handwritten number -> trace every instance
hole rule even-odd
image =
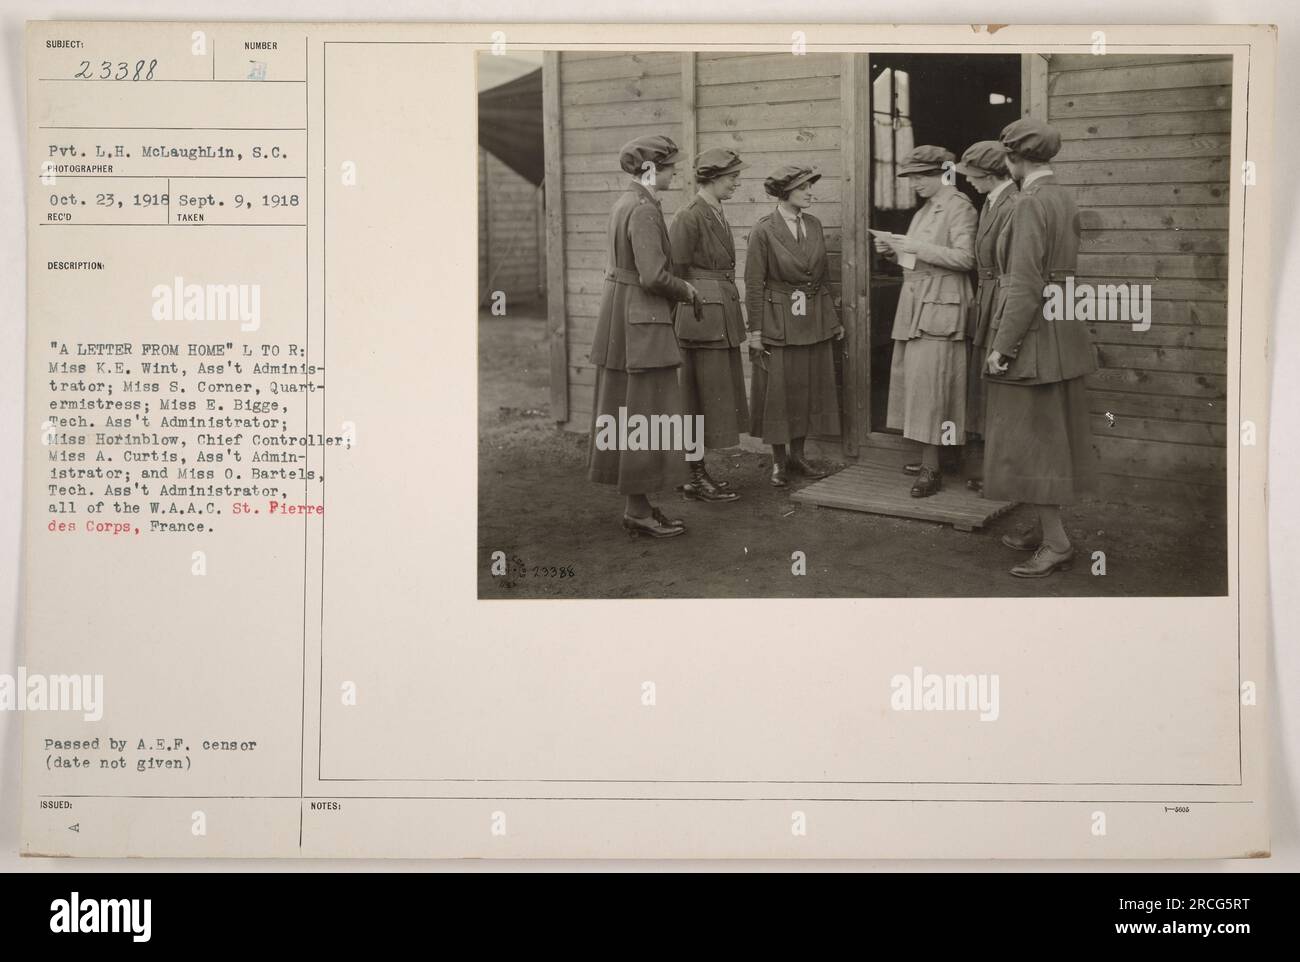
[[[142,59],[135,62],[134,66],[128,61],[115,63],[108,61],[101,62],[97,78],[92,74],[91,61],[81,61],[79,69],[74,75],[74,79],[129,80],[135,81],[144,80],[152,80],[158,63],[157,58],[146,61]]]

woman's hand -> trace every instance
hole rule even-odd
[[[833,332],[833,338],[837,341],[843,340],[845,336],[845,328],[841,325],[837,325]]]
[[[873,239],[874,248],[877,253],[884,254],[890,252],[893,248],[887,241],[880,237],[876,236]]]
[[[1009,362],[998,351],[994,350],[988,356],[986,362],[986,370],[991,375],[1000,375],[1006,373],[1009,367]]]
[[[764,351],[764,346],[760,329],[749,332],[747,340],[747,347],[752,351]]]

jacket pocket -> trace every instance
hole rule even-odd
[[[935,337],[951,338],[964,333],[966,319],[962,304],[970,299],[963,296],[965,279],[955,274],[943,273],[932,273],[919,286],[916,295],[919,301],[919,313],[917,321],[918,333]]]
[[[765,338],[770,337],[777,343],[783,343],[787,336],[791,308],[789,295],[779,291],[767,290],[765,294],[765,313],[762,333]]]
[[[628,286],[629,296],[627,308],[627,319],[630,324],[673,324],[672,311],[666,299],[655,295],[649,295],[642,288]]]
[[[922,334],[934,337],[951,338],[964,334],[966,327],[966,313],[960,303],[945,303],[923,302],[921,306],[918,329]]]
[[[628,325],[626,332],[625,347],[626,369],[632,371],[678,366],[682,361],[677,338],[672,327],[666,324],[652,323]]]
[[[726,308],[722,301],[716,298],[702,298],[699,311],[690,303],[677,304],[675,319],[675,332],[680,339],[688,341],[713,341],[723,339],[726,334]]]

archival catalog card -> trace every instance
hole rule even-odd
[[[1240,26],[535,25],[35,22],[28,26],[28,315],[24,660],[0,697],[24,714],[23,852],[30,856],[1040,858],[1267,856],[1266,470],[1275,30]]]

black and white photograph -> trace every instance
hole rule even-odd
[[[1216,596],[1227,594],[1229,387],[1227,332],[1232,57],[1212,54],[1123,54],[1098,41],[1091,53],[814,52],[800,49],[797,32],[790,51],[481,51],[478,56],[479,598]]]
[[[1279,901],[1250,876],[1295,866],[1300,732],[1285,697],[1300,682],[1287,574],[1297,563],[1294,323],[1300,184],[1291,176],[1299,17],[1274,0],[1157,13],[1108,2],[1069,14],[1035,3],[881,10],[850,4],[500,8],[325,0],[308,21],[274,0],[204,12],[161,0],[88,21],[10,2],[9,186],[4,188],[10,378],[2,377],[10,638],[0,677],[0,871],[49,883],[15,885],[14,932],[179,946],[209,925],[247,941],[260,917],[302,915],[259,880],[278,872],[863,872],[884,874],[877,913],[903,924],[952,907],[936,942],[991,925],[1018,940],[1262,935]],[[375,883],[348,904],[363,938],[417,901]],[[244,909],[194,914],[204,874],[242,872]],[[988,875],[945,891],[920,896],[903,875]],[[1207,874],[1178,888],[1155,873]]]

